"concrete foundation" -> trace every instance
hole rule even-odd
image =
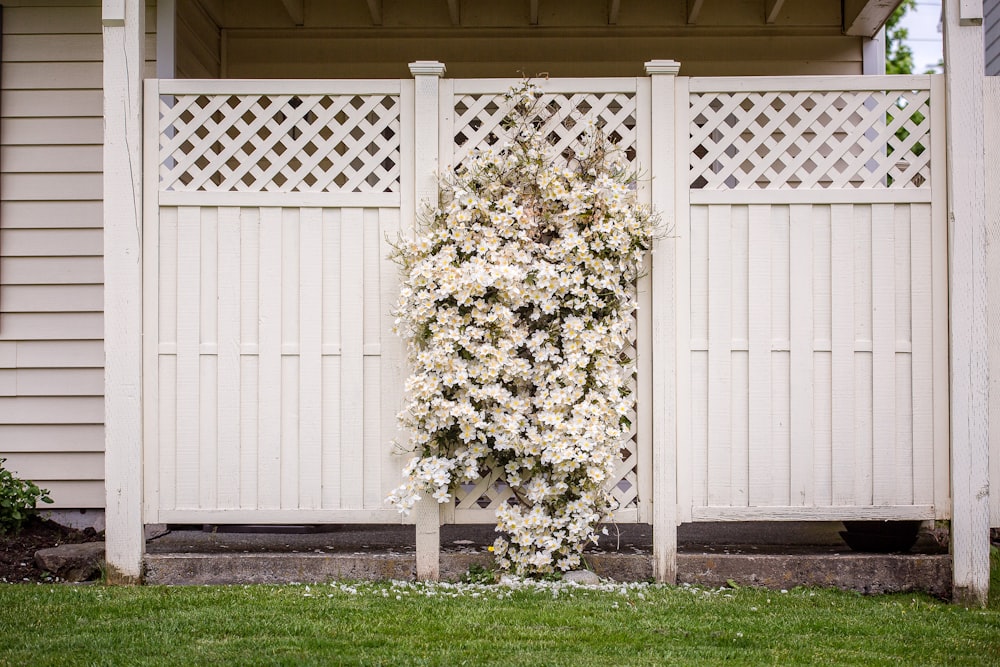
[[[951,591],[951,561],[933,534],[924,535],[912,554],[870,554],[850,552],[837,535],[839,524],[755,525],[751,532],[732,523],[682,531],[677,582],[719,587],[732,583],[742,586],[787,589],[797,586],[832,587],[869,594],[921,591],[946,599]],[[147,543],[145,583],[150,584],[241,584],[318,583],[333,580],[413,579],[416,575],[415,536],[412,526],[379,526],[344,526],[323,532],[284,532],[277,526],[270,532],[229,532],[217,526],[210,530],[173,530]],[[652,578],[651,527],[630,525],[613,530],[585,555],[588,567],[604,578],[622,581],[646,581]],[[491,567],[494,558],[488,549],[495,535],[492,526],[442,526],[440,572],[444,580],[459,580],[472,566]]]

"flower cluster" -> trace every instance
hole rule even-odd
[[[543,134],[538,88],[527,82],[507,93],[512,108],[503,125],[511,140],[475,154],[442,187],[442,203],[411,241],[402,241],[395,256],[404,273],[395,329],[407,340],[412,373],[406,384],[407,401],[399,421],[410,433],[416,455],[404,469],[405,482],[387,500],[407,513],[425,492],[441,503],[450,502],[455,489],[489,474],[509,486],[518,502],[499,507],[495,550],[499,566],[523,574],[576,569],[584,545],[596,539],[595,528],[612,508],[607,486],[612,478],[629,425],[626,416],[633,401],[628,383],[633,370],[622,354],[636,306],[634,283],[651,240],[653,216],[636,202],[624,157],[593,125],[585,129],[573,155],[553,156]]]

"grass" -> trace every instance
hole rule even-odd
[[[724,590],[636,586],[600,591],[546,585],[518,590],[468,585],[463,587],[378,584],[296,586],[111,588],[102,586],[0,585],[0,665],[139,664],[559,665],[767,664],[868,665],[1000,665],[1000,553],[993,549],[993,601],[987,610],[966,609],[919,595],[870,597],[836,591],[799,589],[783,592],[748,589]]]

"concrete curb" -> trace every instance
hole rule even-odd
[[[687,553],[678,555],[678,582],[715,587],[731,582],[741,586],[786,589],[801,586],[836,588],[870,594],[922,591],[947,599],[951,589],[951,561],[948,555],[863,554],[859,553],[769,555]],[[366,553],[360,554],[326,553],[227,553],[147,554],[145,583],[156,585],[321,583],[333,580],[409,580],[415,578],[415,556],[411,554]],[[652,557],[647,554],[588,554],[585,561],[600,577],[620,581],[646,581],[652,579]],[[440,572],[443,580],[458,580],[474,565],[490,567],[493,555],[482,552],[441,553]]]

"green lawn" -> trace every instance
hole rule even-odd
[[[745,589],[723,590],[637,586],[598,591],[562,587],[515,590],[468,585],[462,587],[379,584],[293,586],[112,588],[103,586],[0,585],[0,665],[139,664],[574,665],[750,664],[1000,665],[1000,555],[994,550],[994,597],[988,610],[969,610],[914,594],[868,598],[844,592],[796,589],[784,592]]]

